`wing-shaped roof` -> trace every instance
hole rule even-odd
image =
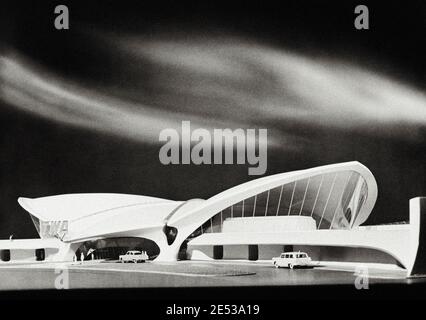
[[[83,194],[68,194],[51,196],[32,199],[20,197],[18,201],[21,206],[30,213],[40,219],[46,221],[73,220],[108,211],[121,208],[144,205],[154,205],[159,204],[174,203],[174,201],[155,197],[125,194],[103,193],[85,193]]]
[[[272,175],[252,180],[248,182],[235,186],[216,195],[199,204],[199,206],[189,208],[183,208],[179,215],[174,215],[168,220],[168,225],[176,227],[181,227],[187,225],[192,227],[201,225],[206,221],[222,210],[243,200],[284,184],[309,178],[314,176],[332,173],[352,171],[357,173],[365,180],[367,188],[367,193],[365,202],[353,223],[354,227],[360,225],[365,222],[374,206],[377,196],[377,185],[374,177],[367,167],[355,160],[350,162],[340,163],[328,165],[307,169]],[[190,234],[196,229],[189,231]],[[342,191],[336,191],[340,194]]]

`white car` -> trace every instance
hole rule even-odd
[[[124,255],[120,255],[119,257],[119,261],[122,263],[131,262],[136,263],[140,262],[144,262],[149,259],[148,255],[147,255],[146,251],[142,251],[132,250],[130,251],[126,251],[128,252]]]
[[[271,258],[273,263],[276,268],[283,267],[287,267],[291,269],[292,269],[297,266],[307,266],[311,265],[311,259],[306,253],[302,252],[284,252],[278,257]]]

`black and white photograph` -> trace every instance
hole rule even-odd
[[[391,298],[426,297],[426,2],[422,1],[217,1],[6,1],[0,7],[0,299],[46,296],[74,298],[78,295],[110,297],[116,295],[169,301],[154,311],[154,315],[171,317],[234,316],[257,317],[268,312],[260,300],[285,300],[290,297],[339,295],[377,298],[379,292]],[[185,303],[183,299],[200,299],[212,295],[230,300],[224,304]]]

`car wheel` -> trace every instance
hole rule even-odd
[[[294,266],[291,262],[289,265],[290,270],[291,269],[295,268],[294,267]]]

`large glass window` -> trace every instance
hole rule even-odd
[[[40,237],[43,238],[54,238],[54,237],[62,239],[64,235],[68,232],[68,221],[40,221]]]
[[[366,200],[367,194],[367,185],[365,181],[356,171],[343,171],[316,175],[279,186],[238,202],[220,212],[203,224],[192,236],[197,236],[206,232],[221,232],[223,223],[228,219],[244,217],[281,216],[290,215],[311,216],[315,221],[318,229],[350,229]]]

